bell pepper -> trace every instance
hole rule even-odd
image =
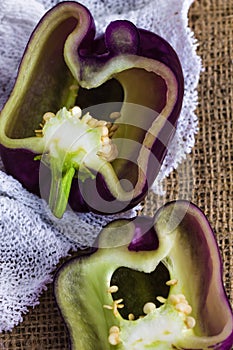
[[[182,105],[184,88],[182,69],[176,52],[164,39],[153,33],[137,27],[127,20],[118,20],[110,23],[104,35],[96,37],[93,18],[88,9],[79,3],[66,1],[57,5],[46,13],[37,26],[30,39],[24,54],[13,91],[1,112],[0,121],[0,144],[1,156],[7,172],[15,177],[29,190],[49,200],[50,207],[55,216],[62,217],[68,202],[72,209],[78,211],[87,211],[91,210],[101,213],[117,213],[133,207],[143,199],[158,173],[167,151],[168,144],[173,137]],[[49,199],[45,196],[49,192]]]
[[[72,350],[116,349],[123,350],[141,350],[145,349],[164,350],[180,349],[185,350],[203,349],[230,350],[233,344],[233,314],[222,282],[222,264],[218,247],[212,228],[202,211],[192,203],[181,200],[168,203],[157,211],[154,217],[137,217],[133,219],[116,220],[107,225],[100,233],[95,246],[88,251],[84,251],[61,265],[56,274],[54,281],[54,291],[58,307],[67,326]]]

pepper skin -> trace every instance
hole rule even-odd
[[[66,209],[68,200],[71,208],[76,211],[93,211],[106,214],[111,214],[124,211],[135,206],[143,199],[158,173],[167,151],[168,144],[173,137],[182,105],[184,88],[182,69],[177,55],[172,47],[161,37],[143,29],[138,29],[129,21],[118,20],[110,23],[104,35],[95,38],[95,27],[93,19],[88,9],[78,3],[66,1],[59,4],[46,13],[32,34],[22,59],[14,89],[3,109],[0,118],[0,144],[1,156],[7,172],[15,177],[29,190],[46,198],[46,194],[50,193],[48,200],[52,211],[56,217],[61,217]],[[60,131],[57,136],[53,125],[60,121]],[[80,145],[83,133],[87,143]],[[48,136],[55,135],[50,142]],[[74,112],[81,108],[81,114]],[[99,120],[99,125],[95,124],[94,120]],[[63,129],[67,130],[63,138]],[[88,115],[92,117],[90,122]]]
[[[123,350],[163,349],[202,350],[212,349],[219,350],[230,350],[233,344],[233,314],[223,287],[222,276],[222,263],[214,234],[207,219],[198,207],[186,201],[171,202],[160,208],[153,218],[139,217],[132,220],[116,220],[103,228],[91,253],[84,253],[64,263],[57,272],[54,282],[54,291],[57,303],[68,329],[72,350],[116,349]]]

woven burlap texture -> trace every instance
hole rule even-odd
[[[232,64],[233,52],[233,1],[210,0],[196,0],[189,11],[189,22],[199,42],[198,52],[202,59],[204,69],[202,73],[199,85],[199,105],[197,111],[197,115],[199,119],[199,130],[194,148],[190,156],[180,167],[170,175],[165,184],[166,192],[166,198],[158,197],[151,193],[148,197],[145,206],[144,212],[151,215],[164,201],[180,198],[185,198],[191,200],[205,212],[216,234],[223,260],[224,282],[229,299],[233,304],[233,170],[232,150],[233,146],[232,104],[233,68]],[[39,305],[30,311],[25,317],[24,322],[17,327],[10,333],[0,335],[0,349],[6,350],[68,350],[68,341],[65,328],[55,304],[52,291],[52,284],[43,294]]]

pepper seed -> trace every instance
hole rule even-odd
[[[165,299],[165,298],[161,296],[157,296],[156,298],[160,303],[164,304],[165,303],[167,299]]]
[[[148,314],[152,312],[156,309],[156,305],[154,303],[150,302],[149,302],[145,304],[143,308],[143,312],[146,314]]]
[[[128,316],[128,320],[133,321],[135,318],[134,314],[132,313],[131,312]]]
[[[185,323],[188,329],[191,329],[195,327],[196,323],[195,319],[192,317],[188,316],[185,321]]]
[[[113,293],[117,292],[119,288],[117,287],[119,286],[113,285],[109,287],[107,291],[109,292],[107,293]]]
[[[112,119],[117,119],[121,116],[120,112],[112,112],[111,114],[110,112],[109,118]]]
[[[176,279],[172,279],[166,282],[167,287],[168,286],[173,286],[177,284],[178,282],[178,280]]]
[[[112,326],[109,330],[109,334],[114,333],[119,333],[120,331],[119,327],[117,326]]]
[[[109,343],[112,345],[118,345],[120,343],[119,334],[117,333],[110,333],[108,339]]]

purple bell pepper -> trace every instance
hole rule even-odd
[[[135,206],[143,199],[158,173],[167,151],[168,145],[173,136],[181,109],[184,89],[182,69],[176,52],[164,39],[155,34],[137,27],[129,21],[119,20],[110,23],[104,35],[96,38],[93,18],[87,8],[78,3],[67,1],[59,4],[45,14],[37,26],[30,39],[22,59],[14,89],[3,109],[0,118],[0,145],[1,156],[7,172],[15,177],[29,190],[48,199],[51,209],[55,216],[61,217],[66,209],[68,201],[71,208],[77,211],[87,211],[91,210],[101,213],[111,214],[127,210]]]
[[[139,217],[129,220],[116,220],[106,226],[100,233],[95,246],[89,253],[84,251],[66,262],[58,269],[54,282],[54,289],[56,300],[68,330],[72,350],[112,349],[127,350],[170,350],[175,349],[188,350],[231,350],[233,343],[233,314],[222,282],[222,262],[214,234],[207,219],[198,207],[186,201],[171,202],[160,208],[153,218]]]

